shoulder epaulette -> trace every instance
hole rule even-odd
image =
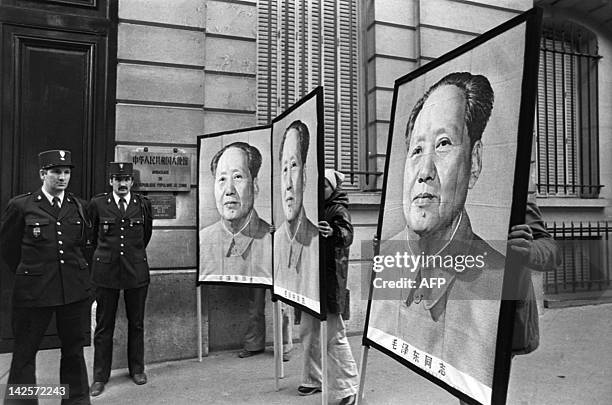
[[[106,197],[109,194],[106,192],[102,193],[101,193],[94,195],[93,199],[94,198]]]
[[[148,200],[148,197],[145,195],[138,193],[133,193],[133,195],[139,197],[143,199]]]
[[[13,199],[17,200],[15,199],[20,199],[28,196],[32,194],[32,192],[28,192],[28,193],[21,194],[14,197],[13,198]]]

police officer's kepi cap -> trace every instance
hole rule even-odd
[[[133,164],[126,162],[110,162],[108,167],[109,177],[116,176],[133,176]]]
[[[47,151],[40,152],[38,156],[39,160],[39,167],[42,169],[48,169],[53,167],[64,166],[68,167],[73,168],[74,166],[71,161],[71,152],[67,150],[49,150]]]

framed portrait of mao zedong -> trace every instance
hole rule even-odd
[[[506,261],[506,242],[510,227],[524,222],[528,183],[539,48],[540,12],[533,10],[516,17],[399,79],[395,83],[382,197],[377,233],[380,244],[371,264],[364,344],[376,348],[469,404],[505,403],[510,364],[513,311],[512,291],[513,274]]]
[[[274,274],[273,297],[305,311],[320,319],[326,319],[325,302],[325,278],[322,274],[323,252],[319,250],[319,234],[317,226],[323,204],[323,118],[323,87],[318,87],[272,121],[273,193],[273,216],[276,229],[274,236]]]
[[[264,286],[270,288],[272,284],[272,182],[271,126],[258,127],[198,136],[198,283],[227,284],[242,284]]]

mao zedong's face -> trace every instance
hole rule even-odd
[[[479,175],[481,141],[476,142],[472,149],[465,121],[466,100],[462,90],[452,85],[445,85],[438,88],[431,93],[417,117],[408,143],[404,177],[403,204],[405,217],[409,228],[422,237],[434,234],[444,237],[463,208],[466,198],[468,189],[473,187]]]
[[[239,221],[246,218],[252,210],[257,187],[256,181],[252,177],[248,165],[248,159],[246,153],[237,148],[230,147],[219,158],[215,175],[214,192],[217,209],[222,218],[230,222]]]
[[[292,128],[288,132],[286,136],[281,159],[281,191],[282,205],[285,216],[288,221],[292,221],[297,219],[301,210],[303,201],[304,181],[304,166],[301,157],[298,131]]]

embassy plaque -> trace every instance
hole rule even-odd
[[[151,202],[152,208],[152,214],[154,219],[176,219],[176,196],[172,194],[148,194],[147,197]]]
[[[117,147],[117,159],[133,163],[134,173],[134,189],[138,191],[190,191],[192,172],[192,154],[176,148],[157,148],[153,147],[133,148]]]

